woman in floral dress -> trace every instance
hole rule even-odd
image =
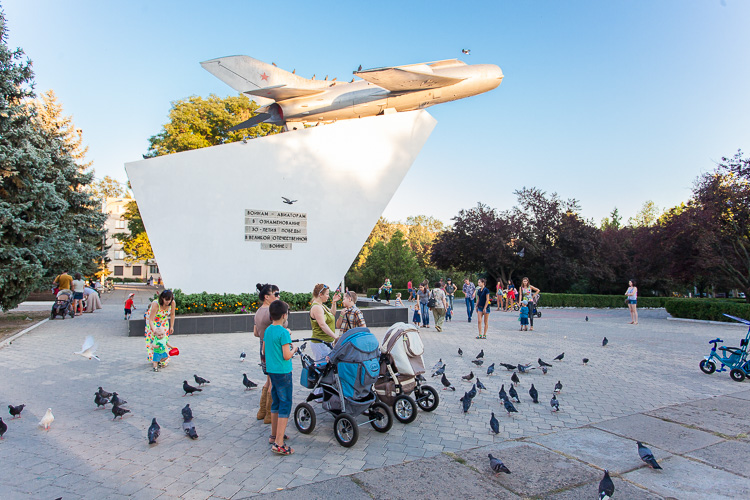
[[[145,314],[146,323],[145,330],[145,338],[149,361],[153,361],[154,339],[154,331],[158,328],[163,328],[167,330],[167,343],[170,336],[174,331],[175,306],[173,294],[171,290],[163,290],[157,299],[152,302]],[[158,363],[162,367],[167,365],[169,361],[169,357]]]

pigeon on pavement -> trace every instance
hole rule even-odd
[[[100,361],[99,357],[95,355],[97,348],[93,336],[87,336],[82,346],[81,351],[75,352],[73,354],[80,355],[90,360],[93,358]]]
[[[543,367],[541,368],[544,375],[546,375],[548,373],[548,369],[547,367]]]
[[[609,475],[608,470],[605,469],[603,477],[599,484],[599,500],[606,500],[610,499],[613,495],[615,490],[614,484],[612,480]]]
[[[11,420],[15,419],[16,418],[21,418],[21,413],[23,410],[26,404],[22,404],[17,406],[8,405],[9,410],[9,414],[12,416]]]
[[[585,316],[585,321],[588,322],[589,320],[588,316]]]
[[[517,366],[519,374],[520,373],[525,373],[529,370],[534,368],[531,368],[531,364],[521,365],[523,364],[518,364]]]
[[[200,392],[203,390],[192,386],[188,384],[186,380],[183,381],[183,386],[182,386],[185,393],[183,397],[189,394],[192,396],[194,392]]]
[[[110,402],[114,405],[122,406],[128,402],[118,397],[118,393],[114,392],[113,391],[112,396]]]
[[[563,387],[563,386],[560,380],[555,385],[553,392],[560,393]]]
[[[471,381],[474,377],[473,371],[470,371],[470,373],[468,375],[462,376],[462,379],[467,381]]]
[[[155,444],[160,434],[160,427],[155,418],[153,418],[151,425],[148,429],[148,444]]]
[[[103,390],[102,387],[98,387],[98,394],[104,398],[110,398],[112,395],[113,394]]]
[[[540,367],[551,367],[552,365],[543,361],[541,358],[538,358],[538,363]]]
[[[4,423],[1,417],[0,418],[0,439],[4,439],[3,436],[5,432],[6,432],[8,428],[7,424]]]
[[[193,418],[192,409],[191,411],[190,404],[186,404],[186,406],[181,410],[184,422],[190,422]]]
[[[468,393],[469,397],[473,399],[477,394],[477,388],[476,384],[473,384],[472,388]]]
[[[476,379],[476,386],[480,393],[482,390],[486,390],[486,388],[482,382],[477,378]]]
[[[604,338],[603,337],[602,346],[606,346],[608,343],[609,342],[606,336]]]
[[[642,461],[647,464],[654,469],[663,469],[656,460],[651,450],[642,443],[643,442],[638,441],[637,444],[639,455]]]
[[[510,400],[506,398],[504,401],[504,406],[509,415],[514,412],[518,412],[514,405],[513,404]]]
[[[468,392],[467,391],[461,399],[460,397],[460,402],[462,402],[463,412],[467,413],[470,407],[472,402],[472,398],[470,396]]]
[[[508,474],[512,473],[503,463],[502,461],[496,458],[491,454],[487,454],[490,461],[490,466],[492,470],[498,474],[502,472]]]
[[[480,359],[477,359],[470,361],[477,366],[481,366],[483,364],[484,360]]]
[[[583,358],[582,361],[584,366],[586,366],[588,364],[589,360],[589,358]]]
[[[446,366],[444,363],[442,366],[436,369],[432,375],[432,377],[434,377],[439,376],[444,374],[446,367]]]
[[[461,348],[459,346],[458,351],[458,355],[461,356],[463,355],[463,352]]]
[[[202,386],[205,384],[210,384],[210,381],[196,375],[194,375],[195,382],[200,386]]]
[[[554,358],[553,360],[562,361],[564,357],[565,353],[564,352]]]
[[[433,366],[432,370],[435,371],[439,369],[440,367],[444,366],[444,363],[442,362],[442,358],[440,358],[437,363]]]
[[[520,403],[520,398],[519,400],[518,394],[513,384],[511,384],[511,385],[508,392],[511,399],[518,403]]]
[[[42,418],[39,423],[39,426],[43,427],[45,430],[49,430],[50,427],[54,419],[51,408],[48,408],[45,414]]]
[[[494,434],[498,434],[499,432],[499,422],[495,416],[494,412],[491,413],[490,426],[491,430]]]
[[[501,400],[505,400],[508,397],[506,392],[504,388],[504,384],[502,384],[499,393],[499,397]]]
[[[198,438],[198,436],[197,432],[195,428],[195,424],[191,421],[185,421],[182,425],[183,430],[187,436],[188,436],[193,440]]]
[[[122,408],[118,405],[114,405],[111,410],[114,416],[113,420],[114,420],[119,416],[122,420],[122,417],[127,413],[132,412],[128,409]]]
[[[495,367],[495,363],[492,363],[487,369],[487,375],[490,376],[494,373]]]
[[[550,399],[550,404],[553,409],[553,411],[559,411],[559,401],[557,400],[555,395],[553,394],[551,401]]]
[[[95,392],[95,399],[94,401],[97,406],[97,410],[101,407],[105,407],[106,404],[111,403],[108,399],[101,397],[98,392]]]
[[[441,382],[444,387],[443,391],[444,390],[450,389],[454,391],[455,391],[455,387],[453,387],[451,383],[448,380],[445,374],[443,373],[441,378]]]
[[[480,359],[484,357],[484,353],[483,348],[478,355],[477,354],[476,359]]]
[[[246,373],[243,373],[243,385],[247,388],[244,390],[250,390],[258,386],[257,385],[257,384],[248,379]]]
[[[240,355],[240,362],[244,362],[246,357],[246,354],[243,350]]]
[[[533,403],[539,404],[538,397],[538,392],[534,386],[533,382],[529,391],[529,394],[532,399]]]
[[[517,366],[506,363],[500,363],[501,366],[505,367],[508,371],[512,371],[516,370],[516,367]]]
[[[519,383],[520,385],[520,380],[516,372],[514,372],[511,377],[512,382],[518,385]]]

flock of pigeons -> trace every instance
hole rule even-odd
[[[538,366],[532,366],[534,363],[520,364],[497,363],[502,367],[512,372],[510,385],[507,393],[503,383],[499,391],[499,397],[509,417],[519,412],[513,403],[521,403],[516,387],[520,385],[519,374],[527,374],[536,369],[540,369],[547,376],[548,370],[554,366],[538,358],[537,362]],[[464,414],[468,412],[471,407],[473,399],[487,387],[475,375],[472,369],[470,373],[461,377],[466,382],[473,382],[472,388],[464,393],[460,400]],[[599,485],[599,499],[603,500],[611,498],[614,493],[615,487],[607,469]],[[440,376],[443,390],[456,390],[446,376],[446,364],[441,358],[433,367],[432,377]],[[650,449],[638,440],[637,448],[641,460],[654,469],[662,469]],[[490,468],[498,475],[502,473],[510,474],[511,472],[501,459],[488,454]],[[551,410],[555,412],[560,411],[560,402],[556,397],[562,392],[563,384],[559,379],[553,389],[550,404]],[[491,432],[497,435],[500,431],[500,423],[492,411],[489,423]],[[532,382],[528,392],[533,404],[539,404],[539,393]],[[483,348],[471,362],[478,367],[483,366],[485,354]],[[487,367],[486,373],[489,378],[495,371],[495,362]],[[553,361],[562,362],[565,356],[564,352],[554,358]],[[610,342],[605,336],[602,341],[602,347],[606,347]],[[589,363],[589,358],[583,358],[582,362],[585,367]],[[459,347],[458,355],[463,356],[463,350]]]

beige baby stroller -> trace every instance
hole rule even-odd
[[[411,325],[399,322],[389,328],[380,346],[381,353],[380,362],[380,373],[375,385],[375,391],[381,401],[393,407],[394,415],[398,421],[405,424],[414,421],[417,415],[417,405],[424,411],[430,412],[438,408],[439,400],[437,391],[431,386],[422,384],[425,369],[422,357],[424,348],[418,329]]]

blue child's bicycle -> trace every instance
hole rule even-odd
[[[702,371],[707,374],[711,374],[717,371],[717,365],[719,365],[719,373],[730,369],[730,378],[735,381],[742,382],[746,377],[750,377],[750,360],[748,360],[748,345],[750,342],[750,321],[726,314],[723,315],[727,317],[749,326],[748,331],[745,338],[740,341],[740,347],[717,346],[724,341],[718,338],[708,342],[713,345],[709,355],[704,357],[699,366]]]

